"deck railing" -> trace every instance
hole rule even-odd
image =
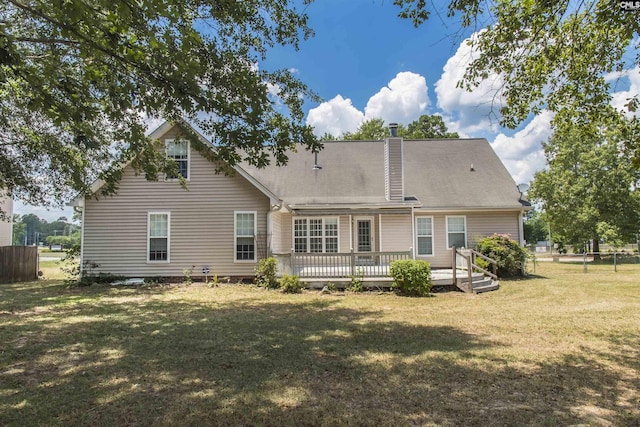
[[[356,252],[352,251],[347,253],[297,253],[292,250],[291,255],[291,266],[292,272],[302,278],[331,278],[335,279],[355,276],[370,277],[389,277],[389,267],[393,261],[412,258],[412,251],[382,252]]]

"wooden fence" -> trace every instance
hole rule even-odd
[[[0,248],[0,283],[10,283],[24,281],[32,281],[38,279],[38,248],[35,246],[5,246]]]

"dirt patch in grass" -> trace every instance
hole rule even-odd
[[[479,295],[444,292],[432,298],[405,298],[390,294],[323,294],[309,291],[292,296],[245,285],[224,285],[212,289],[204,285],[121,288],[98,286],[71,290],[54,281],[0,286],[0,425],[182,425],[187,424],[232,425],[637,425],[640,421],[640,297],[639,268],[617,273],[596,270],[598,265],[585,275],[579,265],[538,264],[534,279],[502,282],[500,291]]]

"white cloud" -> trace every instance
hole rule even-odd
[[[428,91],[426,80],[423,76],[412,72],[400,72],[390,82],[377,93],[370,98],[365,109],[365,119],[381,118],[387,123],[396,122],[406,124],[418,118],[425,110],[429,104]]]
[[[445,64],[441,77],[435,84],[435,92],[437,96],[437,105],[452,122],[451,129],[466,135],[473,135],[483,131],[496,131],[498,119],[499,110],[503,104],[503,100],[501,96],[501,89],[504,83],[502,77],[498,75],[491,76],[483,81],[471,92],[456,86],[462,78],[467,67],[473,59],[477,57],[477,52],[468,44],[469,38],[461,43],[456,52]]]
[[[535,172],[544,168],[545,164],[545,158],[541,143],[547,141],[552,133],[551,127],[550,123],[553,117],[552,113],[545,110],[535,117],[521,130],[517,132],[512,136],[507,136],[501,133],[495,137],[492,146],[505,165],[512,176],[517,183],[527,183],[531,181]]]
[[[327,132],[335,136],[339,136],[346,132],[354,132],[365,119],[381,118],[387,123],[395,122],[407,124],[416,119],[423,113],[430,103],[427,94],[428,90],[425,77],[411,72],[400,72],[392,80],[369,99],[364,113],[353,106],[351,99],[338,95],[329,101],[324,102],[317,107],[310,110],[307,117],[307,124],[314,127],[314,132],[318,137]]]
[[[307,117],[307,124],[314,127],[314,132],[317,136],[321,136],[325,133],[329,133],[335,136],[339,136],[346,132],[352,132],[356,130],[364,118],[364,114],[355,108],[349,98],[345,99],[340,95],[338,95],[330,100],[322,103],[317,107],[310,110]]]
[[[607,81],[614,81],[620,79],[620,81],[628,81],[629,85],[629,90],[624,90],[612,92],[612,105],[617,109],[625,111],[630,117],[633,113],[628,112],[626,105],[629,101],[630,98],[640,95],[640,66],[633,69],[629,69],[619,73],[612,73],[606,76]],[[636,111],[635,115],[640,116],[640,111]],[[615,89],[615,82],[614,87]]]

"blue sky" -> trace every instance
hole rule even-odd
[[[440,15],[433,13],[427,23],[416,29],[410,21],[397,18],[398,8],[389,0],[317,0],[305,9],[310,17],[309,23],[316,33],[315,37],[301,42],[299,52],[287,46],[275,48],[269,52],[267,60],[257,65],[264,69],[289,68],[325,101],[321,103],[306,103],[307,122],[315,127],[318,136],[327,131],[337,136],[346,131],[354,131],[363,119],[382,118],[387,123],[395,121],[406,124],[425,114],[441,114],[450,128],[465,137],[484,137],[488,139],[517,183],[529,182],[536,171],[544,167],[545,162],[540,143],[550,136],[549,121],[552,115],[546,111],[524,123],[516,131],[499,128],[496,118],[501,98],[494,96],[502,81],[500,76],[492,76],[471,93],[456,89],[456,85],[473,53],[463,41],[473,32],[461,32],[458,22],[447,18],[444,3]],[[628,94],[640,92],[640,72],[636,69],[624,75],[614,94],[614,104],[622,107]],[[27,207],[18,202],[14,206],[14,213],[25,214],[31,212],[50,221],[62,215],[71,217],[71,209],[48,211],[42,208]]]

